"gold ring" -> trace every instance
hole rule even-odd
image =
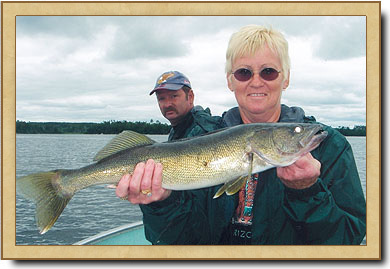
[[[152,195],[151,190],[147,189],[145,190],[141,190],[141,193],[148,196],[149,197]]]
[[[123,197],[120,197],[121,200],[128,200],[128,196],[127,195]]]

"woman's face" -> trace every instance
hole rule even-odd
[[[256,52],[254,56],[244,56],[236,59],[232,66],[232,73],[241,68],[248,68],[255,74],[247,81],[240,81],[235,78],[233,74],[227,74],[228,87],[233,92],[238,103],[242,119],[244,123],[265,122],[275,122],[279,119],[281,107],[281,92],[288,87],[289,81],[289,73],[284,80],[284,75],[281,71],[277,78],[271,81],[264,80],[259,74],[264,68],[273,68],[279,71],[283,69],[279,57],[275,54],[266,46],[263,50]]]

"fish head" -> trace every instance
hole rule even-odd
[[[252,137],[250,142],[252,150],[255,153],[264,161],[273,166],[286,166],[291,164],[302,156],[316,148],[327,136],[327,132],[323,130],[322,124],[296,123],[278,123],[276,124],[270,124],[258,129]]]

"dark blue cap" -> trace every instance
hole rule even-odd
[[[171,90],[178,90],[185,86],[192,88],[189,79],[183,74],[177,71],[171,71],[163,73],[157,80],[154,88],[150,93],[151,96],[155,91],[162,89]]]

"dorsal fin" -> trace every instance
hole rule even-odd
[[[116,136],[105,146],[94,156],[94,161],[99,161],[122,150],[138,146],[154,144],[156,142],[145,135],[132,131],[126,130]]]

